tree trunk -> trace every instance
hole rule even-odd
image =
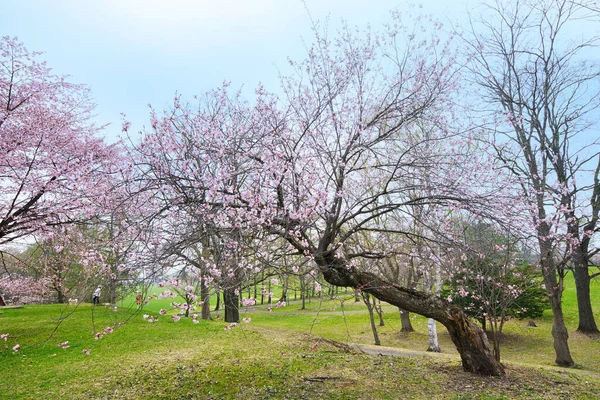
[[[501,356],[500,353],[501,353],[500,340],[500,332],[494,330],[490,333],[492,334],[493,350],[495,358],[499,361]]]
[[[379,326],[385,326],[385,324],[383,316],[383,311],[381,306],[381,302],[379,300],[379,304],[376,304],[376,300],[374,296],[373,298],[373,306],[377,313],[379,318]]]
[[[500,316],[500,324],[497,316],[489,319],[490,325],[489,323],[490,329],[488,335],[488,339],[491,335],[491,339],[493,344],[493,352],[496,359],[500,362],[500,352],[501,342],[500,344],[503,323],[504,315]],[[488,320],[484,317],[484,321]]]
[[[240,321],[239,312],[239,295],[235,293],[235,288],[228,288],[223,290],[223,299],[225,307],[225,322],[233,322],[237,323]]]
[[[206,320],[211,320],[210,299],[210,291],[205,279],[201,277],[200,286],[200,296],[202,304],[201,311],[201,319]]]
[[[554,341],[554,347],[556,355],[555,363],[560,366],[573,367],[575,364],[570,354],[570,351],[568,345],[568,332],[564,322],[564,318],[562,310],[562,306],[560,298],[560,294],[556,293],[558,290],[549,290],[548,294],[554,318],[552,329],[552,334]]]
[[[261,297],[260,304],[263,305],[264,303],[264,297],[266,289],[264,285],[264,269],[262,269],[261,272],[261,276],[260,280],[261,284]]]
[[[374,338],[374,344],[379,346],[381,344],[380,341],[377,330],[374,317],[373,311],[373,306],[370,301],[370,295],[366,292],[361,292],[363,299],[363,300],[366,305],[367,306],[370,320],[370,323],[372,331]]]
[[[306,308],[306,297],[308,294],[308,282],[307,282],[305,277],[303,276],[299,276],[301,302],[302,302],[301,310],[305,310]]]
[[[576,254],[573,258],[573,273],[576,289],[579,320],[577,331],[588,334],[595,334],[600,332],[595,321],[591,303],[590,290],[590,279],[588,265],[586,256],[582,254]]]
[[[432,318],[428,318],[428,334],[429,346],[426,351],[435,352],[441,352],[441,349],[438,342],[437,329],[436,321]]]
[[[66,297],[64,293],[61,289],[56,289],[57,293],[57,303],[62,304],[66,303]]]
[[[441,323],[446,327],[461,357],[463,367],[466,371],[484,375],[500,376],[504,374],[504,368],[494,357],[490,349],[487,337],[481,328],[470,322],[462,310],[445,300],[438,297],[384,281],[372,273],[364,272],[347,265],[344,260],[337,259],[331,251],[323,251],[315,254],[315,261],[320,267],[324,277],[329,283],[339,286],[358,288],[384,301],[408,311],[432,318]]]
[[[552,333],[556,358],[555,363],[560,366],[571,367],[575,365],[570,353],[568,345],[568,332],[565,324],[562,310],[561,295],[559,287],[553,287],[546,283],[547,291],[553,315],[553,320]]]
[[[282,294],[280,300],[279,298],[279,302],[287,302],[287,287],[284,286],[282,290]]]
[[[289,279],[286,275],[282,275],[281,278],[282,288],[282,292],[281,297],[279,300],[279,302],[285,302],[289,301],[287,299],[288,281]]]
[[[399,310],[401,322],[401,332],[414,332],[414,329],[411,322],[410,317],[410,313],[407,311],[399,307]]]
[[[105,297],[107,298],[107,302],[113,305],[115,305],[117,301],[117,289],[118,283],[117,279],[112,278],[108,280],[106,289],[106,293]]]
[[[220,309],[221,298],[220,294],[220,290],[217,290],[216,293],[216,303],[214,311],[219,311]]]
[[[558,281],[557,274],[558,272],[553,259],[553,251],[551,245],[548,241],[540,239],[539,243],[540,247],[540,263],[542,270],[545,285],[551,308],[553,315],[553,320],[552,333],[556,358],[555,363],[560,366],[573,367],[575,364],[571,356],[568,344],[568,332],[564,320],[562,309],[562,282]],[[540,228],[541,237],[548,237],[551,232],[547,224],[541,224]]]
[[[436,352],[441,352],[438,339],[437,330],[437,325],[435,320],[431,318],[428,318],[428,337],[429,345],[427,351]],[[434,266],[434,272],[433,281],[429,278],[429,284],[428,293],[433,289],[434,296],[439,297],[441,289],[441,267],[439,263],[435,261]]]

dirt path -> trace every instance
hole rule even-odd
[[[421,351],[399,348],[362,344],[352,343],[348,343],[349,346],[361,352],[372,355],[392,356],[407,357],[432,357],[449,359],[454,360],[459,360],[460,358],[456,355],[451,354]]]
[[[280,314],[285,315],[308,315],[312,314],[327,315],[335,315],[368,314],[368,309],[354,310],[343,311],[338,306],[335,311],[327,310],[316,310],[312,308],[303,311],[299,309],[296,311],[283,311],[280,309],[276,309],[275,304],[263,304],[261,305],[257,305],[246,307],[239,307],[240,314],[247,312],[261,312],[266,313],[270,312],[276,315]],[[301,300],[288,302],[284,309],[293,309],[292,305],[296,305],[301,304]],[[268,311],[269,306],[273,307],[273,311]],[[220,310],[216,312],[221,312],[224,310]]]
[[[373,355],[400,357],[430,357],[460,362],[460,357],[456,354],[439,353],[406,349],[400,348],[371,345],[352,343],[348,343],[349,346],[357,350],[366,354]],[[508,368],[517,366],[531,368],[538,368],[550,371],[559,371],[566,374],[569,373],[579,375],[583,377],[590,377],[596,379],[600,378],[600,373],[593,371],[548,365],[543,365],[532,363],[511,362],[507,364]]]

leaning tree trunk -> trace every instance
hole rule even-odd
[[[363,300],[367,307],[369,315],[371,328],[374,338],[374,344],[378,346],[381,344],[380,341],[375,323],[373,306],[370,301],[370,295],[366,292],[361,292],[361,294],[363,298]]]
[[[504,368],[494,357],[490,349],[487,337],[480,327],[472,323],[461,309],[445,300],[438,297],[384,281],[372,273],[360,271],[354,267],[348,266],[344,260],[337,259],[331,250],[316,254],[315,259],[327,281],[334,285],[348,287],[359,288],[381,300],[401,308],[436,320],[443,324],[448,331],[461,357],[464,370],[470,372],[485,375],[499,376],[504,374]]]

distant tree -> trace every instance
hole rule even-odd
[[[36,275],[45,279],[48,283],[49,289],[53,291],[56,295],[56,301],[59,303],[66,303],[69,297],[80,298],[85,290],[87,278],[79,261],[79,257],[68,249],[68,244],[65,249],[66,240],[59,244],[51,239],[41,241],[29,247],[23,256],[27,257],[26,262],[27,266],[26,268],[34,270]]]
[[[36,279],[30,276],[8,275],[0,277],[0,295],[5,303],[14,304],[40,304],[46,302],[50,297],[50,291],[48,283],[45,279]]]
[[[489,329],[494,347],[494,355],[500,362],[500,342],[504,324],[509,317],[523,318],[528,317],[540,317],[546,307],[542,297],[544,293],[540,286],[540,276],[534,274],[535,270],[530,266],[518,265],[518,255],[514,239],[509,236],[504,236],[494,230],[492,226],[478,221],[462,229],[464,240],[463,245],[455,256],[458,265],[441,294],[465,310],[466,313],[480,322],[484,330]]]
[[[370,324],[374,338],[374,344],[378,346],[381,344],[377,330],[374,315],[376,305],[371,303],[371,296],[366,292],[360,292],[364,303],[367,307],[370,321]]]
[[[200,296],[198,296],[199,289],[199,280],[194,276],[189,276],[182,279],[181,275],[187,270],[184,268],[179,272],[180,278],[178,279],[169,279],[164,285],[160,284],[165,288],[159,297],[164,298],[182,298],[185,303],[172,302],[171,305],[174,309],[178,311],[180,315],[190,316],[190,311],[195,311],[198,306],[202,307]],[[211,319],[210,318],[202,318],[204,319]]]
[[[489,224],[479,221],[472,222],[466,221],[459,226],[463,239],[462,245],[456,249],[455,256],[458,266],[450,281],[450,290],[445,291],[451,300],[465,309],[467,313],[481,322],[484,329],[489,328],[494,345],[495,358],[500,361],[500,336],[507,318],[511,316],[518,316],[526,312],[525,301],[539,301],[540,281],[531,268],[518,265],[518,240]],[[543,312],[543,304],[531,304],[533,308],[526,313],[535,316],[537,311]]]

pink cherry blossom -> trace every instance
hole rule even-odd
[[[252,306],[256,304],[256,299],[252,298],[243,298],[241,302],[242,306],[249,307],[247,306]]]

